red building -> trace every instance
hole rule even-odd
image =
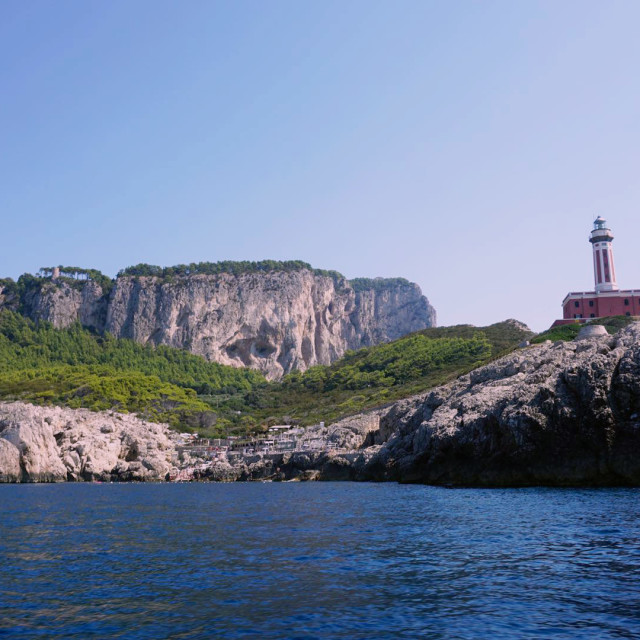
[[[612,232],[606,225],[606,220],[599,216],[595,221],[589,240],[592,245],[594,269],[595,291],[585,292],[570,292],[563,301],[563,319],[555,321],[554,326],[574,322],[586,322],[591,319],[620,315],[633,316],[640,316],[640,290],[619,290],[617,285],[612,243],[614,238]]]

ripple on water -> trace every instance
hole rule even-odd
[[[0,486],[0,637],[5,638],[387,638],[640,638],[640,490],[448,490],[429,487],[346,483],[260,484],[221,485],[76,485]]]

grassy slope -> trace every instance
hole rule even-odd
[[[574,323],[550,328],[536,336],[530,341],[535,344],[543,342],[547,340],[556,341],[571,341],[575,339],[584,324]],[[633,318],[624,316],[616,316],[612,317],[590,321],[591,324],[603,325],[610,334],[614,334],[620,329],[625,327],[635,321]]]
[[[16,313],[0,312],[0,398],[70,406],[135,412],[151,419],[167,421],[179,428],[193,428],[210,435],[259,429],[263,423],[297,420],[304,424],[333,419],[422,391],[447,381],[515,347],[528,334],[509,322],[481,328],[466,325],[429,329],[406,336],[394,342],[348,353],[333,365],[314,367],[302,374],[296,372],[277,383],[269,383],[256,371],[223,366],[177,349],[147,346],[109,336],[98,336],[77,325],[65,330],[56,330],[46,323],[35,324]]]
[[[278,422],[282,420],[295,420],[307,425],[323,420],[327,422],[349,414],[388,403],[426,390],[449,381],[516,348],[519,343],[533,335],[508,322],[479,328],[468,325],[427,329],[404,337],[391,343],[376,346],[349,353],[328,367],[314,367],[303,374],[295,373],[288,375],[281,383],[262,385],[247,396],[248,410],[260,421]]]

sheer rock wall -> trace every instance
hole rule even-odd
[[[47,282],[41,288],[28,292],[23,301],[23,312],[34,320],[45,319],[58,328],[66,327],[76,321],[99,332],[107,331],[117,337],[129,338],[142,343],[163,344],[187,350],[224,364],[257,368],[270,378],[277,378],[295,369],[304,370],[316,364],[330,364],[349,350],[393,340],[405,334],[436,325],[435,312],[416,284],[394,281],[356,290],[344,279],[335,279],[303,270],[263,273],[196,275],[163,280],[153,277],[119,277],[108,295],[104,295],[99,285],[91,281],[85,283]]]

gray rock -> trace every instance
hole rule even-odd
[[[65,328],[78,321],[84,326],[99,331],[103,330],[107,307],[107,298],[98,284],[92,281],[88,281],[77,288],[65,282],[48,282],[39,289],[35,289],[27,293],[24,302],[24,314],[35,320],[45,320],[52,323],[57,328]]]
[[[0,439],[0,482],[21,482],[22,478],[22,471],[20,465],[20,450],[11,442],[4,439]]]
[[[3,412],[0,408],[0,438],[12,444],[18,450],[20,455],[19,462],[21,470],[21,480],[32,482],[52,482],[65,480],[67,471],[59,455],[53,427],[50,423],[44,420],[46,415],[36,411],[31,411],[30,405],[20,405],[14,402],[16,411]],[[25,418],[28,413],[30,417],[29,426],[25,429]]]
[[[146,422],[131,415],[119,415],[107,412],[99,413],[55,407],[42,407],[15,402],[0,404],[0,481],[51,482],[70,480],[162,480],[172,471],[177,437],[167,426]]]
[[[398,402],[381,418],[380,439],[387,439],[357,476],[362,479],[482,486],[558,485],[640,485],[640,324],[633,324],[609,340],[611,349],[599,349],[601,338],[576,344],[571,343],[543,344],[505,357],[430,393]]]
[[[370,287],[361,285],[355,290],[347,280],[318,275],[307,269],[288,272],[180,276],[171,281],[150,277],[119,277],[108,297],[97,283],[90,281],[76,287],[64,282],[49,282],[27,294],[23,305],[25,314],[34,320],[45,319],[59,329],[78,321],[90,328],[143,343],[163,344],[187,350],[223,364],[258,368],[270,378],[276,378],[295,369],[304,370],[316,364],[330,364],[349,350],[393,340],[405,334],[436,325],[435,311],[417,285],[407,282],[374,280]]]
[[[576,340],[584,340],[594,338],[608,337],[608,333],[605,327],[601,325],[595,325],[589,324],[582,327],[577,335]]]

